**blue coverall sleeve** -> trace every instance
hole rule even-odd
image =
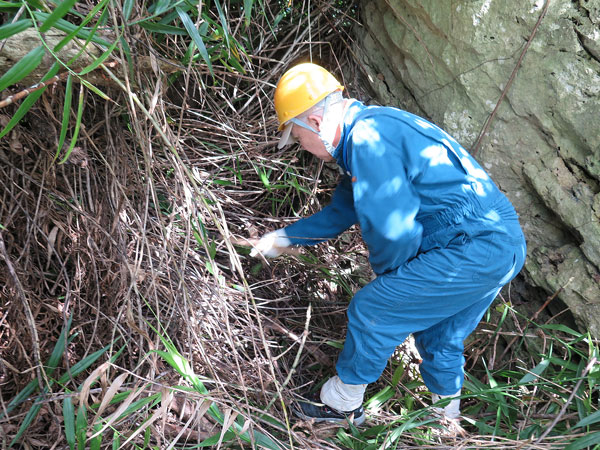
[[[308,217],[299,220],[285,228],[287,236],[293,245],[313,245],[336,237],[357,222],[357,217],[354,208],[352,188],[349,177],[344,175],[334,192],[331,203],[320,211]]]
[[[354,127],[350,153],[350,165],[353,176],[353,190],[355,205],[363,238],[369,250],[369,259],[374,272],[379,275],[395,269],[411,258],[415,257],[421,244],[422,234],[422,225],[415,219],[420,206],[420,200],[409,178],[414,168],[410,167],[411,161],[402,143],[390,141],[367,121],[361,122]]]

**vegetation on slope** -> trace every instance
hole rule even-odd
[[[418,376],[418,357],[407,344],[393,357],[380,381],[369,387],[368,424],[362,429],[324,427],[293,421],[287,407],[298,394],[320,388],[316,383],[331,374],[344,335],[345,307],[353,292],[370,280],[363,246],[355,230],[332,242],[272,261],[249,259],[247,249],[233,245],[237,238],[257,236],[319,209],[326,202],[336,179],[336,171],[295,150],[277,151],[271,95],[278,77],[291,63],[312,58],[342,77],[350,95],[368,99],[360,83],[362,71],[351,50],[353,26],[358,26],[356,5],[344,2],[286,2],[158,0],[153,2],[0,1],[2,49],[33,39],[33,45],[0,78],[3,96],[0,137],[0,440],[5,448],[193,448],[445,448],[584,448],[599,443],[597,341],[541,314],[529,320],[506,291],[468,346],[468,379],[464,393],[465,432],[455,436],[431,416],[429,396]],[[45,83],[21,94],[31,77]]]

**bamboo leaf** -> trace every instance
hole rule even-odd
[[[90,439],[90,441],[89,446],[90,450],[100,450],[101,448],[102,438],[102,434],[97,434],[96,436]],[[96,433],[102,428],[102,424],[95,424],[93,427],[93,432]],[[146,446],[142,447],[145,448],[149,448]]]
[[[139,26],[149,31],[163,34],[184,35],[188,35],[188,32],[186,30],[170,25],[163,24],[152,22],[147,21],[143,22],[139,22]]]
[[[21,80],[29,74],[36,68],[39,66],[45,53],[45,50],[43,46],[39,46],[29,52],[3,75],[0,79],[0,92],[9,86]]]
[[[600,443],[600,432],[596,432],[589,434],[574,440],[568,445],[563,450],[578,450],[595,445]]]
[[[63,415],[65,432],[65,436],[68,444],[71,450],[74,450],[76,438],[75,437],[75,420],[74,409],[71,397],[66,397],[63,401]]]
[[[70,145],[65,155],[59,163],[60,165],[67,161],[69,156],[76,144],[79,131],[81,126],[83,109],[84,103],[84,85],[81,83],[80,88],[79,101],[75,127],[71,141]]]
[[[21,437],[31,424],[39,412],[41,408],[42,404],[40,400],[38,399],[31,408],[26,415],[17,433],[9,446],[13,446]]]
[[[83,360],[79,361],[71,367],[70,373],[66,373],[62,375],[58,382],[58,383],[62,385],[66,383],[73,377],[77,375],[85,370],[90,366],[111,347],[112,343],[103,348],[89,355],[85,358]]]
[[[76,438],[79,450],[85,449],[86,434],[88,422],[87,424],[87,412],[83,404],[81,404],[78,409],[76,420]]]
[[[596,411],[580,420],[577,424],[575,424],[573,428],[583,427],[591,425],[595,423],[600,422],[600,411]]]
[[[91,41],[101,45],[105,47],[110,47],[111,43],[100,37],[95,35],[91,30],[85,28],[81,29],[77,26],[63,19],[59,19],[54,25],[54,28],[58,29],[68,34],[74,31],[76,32],[76,36],[83,39],[90,39]],[[36,20],[44,21],[48,18],[49,14],[39,11],[34,11],[33,15]]]
[[[528,373],[523,376],[519,381],[519,384],[526,384],[536,380],[550,365],[550,359],[544,359],[538,364]]]
[[[63,0],[46,19],[39,28],[40,33],[46,32],[64,16],[68,13],[77,1],[78,0]]]
[[[251,20],[251,15],[253,3],[253,0],[244,0],[243,4],[245,21],[245,25],[247,28],[250,24]]]
[[[57,52],[61,49],[77,35],[80,31],[84,29],[85,25],[91,21],[97,14],[102,8],[106,8],[109,0],[102,0],[89,12],[84,20],[75,28],[68,34],[54,47],[53,51]],[[82,49],[86,48],[89,41],[91,41],[95,35],[95,31],[97,30],[98,24],[96,24],[93,33],[87,33],[88,35],[85,43],[82,47]],[[81,50],[77,55],[72,58],[72,60],[76,59],[80,55],[83,50]]]
[[[228,23],[227,18],[225,14],[220,5],[219,0],[214,0],[223,29],[223,33],[225,37],[227,47],[230,48],[229,36]]]
[[[80,71],[79,75],[84,75],[94,70],[108,58],[116,47],[119,41],[115,39],[115,42],[99,57],[95,59],[93,63],[92,63],[82,70]]]
[[[203,40],[191,19],[189,15],[185,11],[178,7],[176,10],[184,26],[188,32],[199,51],[202,57],[206,63],[208,67],[211,74],[214,78],[214,74],[211,61],[209,55],[205,46]]]
[[[55,160],[57,159],[62,148],[65,140],[69,122],[71,108],[72,98],[72,83],[73,79],[71,75],[69,75],[66,82],[65,89],[65,97],[63,107],[63,114],[60,133],[59,140],[56,153],[54,159]]]
[[[126,22],[129,20],[133,8],[134,2],[134,0],[125,0],[123,4],[123,16]]]
[[[0,27],[0,40],[3,40],[23,31],[31,27],[32,23],[31,19],[25,19],[21,20],[1,26]]]

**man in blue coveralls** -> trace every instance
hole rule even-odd
[[[459,397],[464,377],[463,341],[474,329],[502,287],[520,272],[526,253],[526,244],[514,209],[483,169],[458,142],[437,126],[413,114],[391,107],[367,106],[356,100],[342,98],[343,88],[330,73],[318,65],[307,63],[294,66],[282,76],[275,91],[274,102],[282,133],[279,148],[297,140],[304,149],[323,160],[337,162],[345,174],[334,192],[331,203],[316,214],[265,235],[257,241],[252,253],[274,258],[290,245],[311,245],[337,236],[357,222],[369,251],[369,261],[377,277],[354,296],[348,308],[348,327],[344,346],[336,365],[337,375],[325,382],[316,401],[300,401],[294,411],[300,418],[361,424],[365,419],[362,403],[367,384],[378,380],[395,348],[412,333],[422,360],[420,371],[434,403],[441,398],[451,398],[441,412],[449,419],[459,418]]]

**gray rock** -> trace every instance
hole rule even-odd
[[[551,2],[548,11],[526,53],[513,81],[475,155],[517,207],[528,240],[529,252],[524,274],[530,282],[545,289],[550,295],[560,289],[559,298],[569,306],[580,326],[600,337],[600,125],[600,0],[576,0],[569,2]],[[467,2],[441,2],[434,0],[374,0],[363,4],[363,34],[356,49],[369,73],[368,78],[377,98],[381,103],[400,107],[429,118],[452,134],[468,149],[473,149],[488,118],[494,109],[542,12],[545,2],[540,0],[508,1],[475,0]]]

